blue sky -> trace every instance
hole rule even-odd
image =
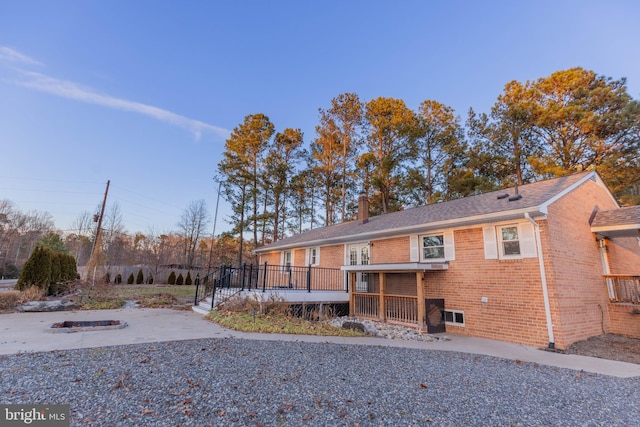
[[[49,211],[58,229],[67,230],[82,211],[95,212],[102,199],[107,180],[112,181],[107,205],[118,202],[128,232],[172,231],[189,202],[204,198],[213,215],[217,187],[212,180],[229,132],[249,114],[265,113],[280,131],[288,127],[302,128],[307,143],[313,139],[319,108],[329,108],[331,98],[345,92],[356,92],[364,102],[380,96],[400,98],[413,110],[424,100],[432,99],[453,107],[464,122],[468,108],[487,113],[507,82],[533,80],[576,65],[616,79],[626,77],[630,95],[640,99],[640,3],[635,1],[395,1],[228,1],[20,1],[0,0],[0,199],[12,200],[21,211]],[[216,233],[228,229],[229,208],[221,201]]]

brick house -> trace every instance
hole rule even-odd
[[[348,291],[350,313],[355,316],[407,325],[433,332],[443,331],[540,347],[545,346],[563,349],[576,341],[607,332],[640,337],[640,316],[635,316],[640,288],[640,207],[621,208],[596,172],[584,172],[553,179],[369,218],[367,197],[360,196],[357,220],[308,231],[256,249],[262,264],[340,268],[344,273],[344,289]]]

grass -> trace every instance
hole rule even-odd
[[[312,321],[277,313],[275,314],[254,314],[250,312],[236,312],[221,310],[214,310],[206,317],[210,320],[226,328],[244,332],[273,333],[305,335],[332,336],[342,336],[351,337],[366,336],[361,332],[332,326],[325,322]]]
[[[103,284],[98,286],[92,287],[83,286],[81,306],[84,309],[108,309],[119,308],[123,306],[127,300],[136,301],[139,306],[146,308],[188,308],[192,302],[195,291],[195,286],[181,286],[161,284],[153,285],[143,284],[139,285],[129,284]]]

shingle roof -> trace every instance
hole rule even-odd
[[[640,224],[640,206],[632,206],[609,210],[598,211],[590,226],[595,227],[609,227],[625,225],[634,225],[636,226]]]
[[[422,229],[447,221],[452,226],[457,223],[462,224],[471,218],[483,216],[498,217],[503,214],[518,212],[520,214],[536,211],[577,184],[596,176],[595,172],[583,172],[562,177],[519,186],[518,194],[522,196],[519,200],[511,201],[507,198],[497,198],[502,194],[516,195],[514,187],[439,203],[371,217],[364,225],[361,221],[351,221],[307,231],[256,249],[256,252],[266,252],[274,249],[322,243],[327,244],[334,242],[364,238],[369,235],[378,235],[384,232],[410,232],[411,228]]]

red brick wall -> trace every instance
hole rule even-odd
[[[409,236],[405,236],[401,237],[371,241],[370,260],[371,264],[395,263],[408,262],[410,261],[410,250]]]
[[[617,237],[607,241],[608,254],[607,254],[610,265],[611,274],[640,275],[640,243],[636,237]]]
[[[640,338],[640,314],[633,314],[633,310],[640,310],[640,306],[631,304],[609,304],[608,307],[611,328],[610,332],[616,334],[637,338]]]
[[[595,237],[590,228],[589,220],[596,208],[611,209],[617,207],[604,188],[592,181],[588,181],[581,186],[549,206],[548,221],[549,234],[545,238],[549,244],[550,252],[545,254],[545,262],[549,271],[548,275],[549,287],[552,304],[554,330],[557,348],[566,348],[574,342],[602,333],[602,321],[601,308],[605,311],[604,320],[606,330],[609,326],[609,320],[606,311],[608,300],[606,289],[603,282],[603,273],[601,257]]]
[[[425,272],[424,289],[425,298],[445,298],[445,309],[464,311],[465,327],[446,325],[447,331],[467,335],[517,343],[544,348],[548,342],[538,262],[537,258],[527,258],[515,260],[488,260],[484,259],[483,234],[482,227],[454,231],[456,259],[450,262],[448,271]],[[482,297],[488,298],[486,303],[481,302]]]

